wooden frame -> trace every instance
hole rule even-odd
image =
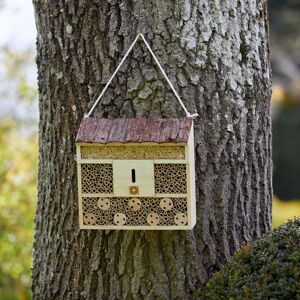
[[[195,184],[195,171],[194,148],[194,140],[193,125],[191,127],[187,142],[165,143],[146,142],[138,143],[127,143],[111,142],[107,144],[102,144],[82,142],[77,142],[76,145],[77,156],[76,154],[77,165],[78,187],[79,217],[79,225],[81,229],[119,230],[188,230],[193,228],[196,222],[196,207]],[[170,193],[158,194],[153,191],[153,195],[148,193],[147,195],[140,194],[134,195],[124,193],[120,194],[115,194],[115,188],[113,188],[113,193],[82,193],[82,183],[81,164],[113,164],[119,160],[126,160],[130,161],[130,159],[125,159],[121,157],[117,159],[99,159],[95,158],[91,159],[87,158],[82,158],[81,149],[83,147],[104,147],[111,146],[120,147],[147,147],[151,148],[151,146],[162,147],[168,146],[177,147],[184,147],[184,159],[180,158],[168,159],[159,159],[155,158],[149,159],[136,159],[139,163],[152,161],[153,166],[157,164],[182,164],[186,165],[186,193]],[[125,223],[124,225],[105,225],[85,224],[83,216],[83,199],[89,198],[85,201],[96,201],[97,198],[106,198],[112,201],[119,201],[114,198],[123,198],[121,197],[133,199],[137,198],[146,199],[150,197],[158,200],[164,198],[179,199],[186,199],[186,205],[187,223],[184,225],[161,225],[159,224],[155,226],[147,225],[129,225]],[[116,185],[115,176],[113,174],[113,184]],[[133,164],[134,164],[135,159],[131,159]],[[122,210],[117,211],[122,214]]]

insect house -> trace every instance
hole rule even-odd
[[[77,150],[80,226],[83,229],[190,229],[195,225],[195,195],[193,130],[191,118],[167,119],[103,119],[90,117],[82,120],[76,140]]]
[[[194,152],[193,118],[198,114],[190,115],[143,35],[139,34],[130,47],[89,112],[81,122],[76,139],[79,206],[79,221],[81,229],[167,230],[192,229],[196,222]],[[90,116],[117,72],[139,38],[143,40],[163,75],[186,113],[187,118],[135,119],[104,119]]]

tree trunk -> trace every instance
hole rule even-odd
[[[33,261],[33,299],[186,299],[209,278],[212,273],[219,269],[242,244],[256,239],[271,228],[272,171],[271,154],[270,81],[268,24],[265,1],[196,0],[173,1],[109,0],[75,1],[33,1],[38,32],[37,38],[40,122],[39,127],[39,178]],[[81,119],[91,106],[138,32],[143,32],[190,111],[198,110],[199,116],[195,121],[196,180],[197,186],[197,223],[193,231],[121,231],[79,230],[78,219],[76,167],[74,141]],[[139,42],[93,115],[110,118],[123,117],[175,117],[185,115],[143,44]]]

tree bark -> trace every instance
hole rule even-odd
[[[250,242],[271,229],[272,172],[271,151],[270,76],[267,10],[265,1],[194,0],[160,1],[123,0],[63,1],[33,0],[38,34],[37,38],[40,123],[39,128],[39,178],[32,274],[34,299],[188,299],[195,289],[201,287],[213,272],[217,271],[244,242]],[[193,231],[120,231],[78,230],[77,182],[74,141],[81,119],[91,106],[138,32],[143,32],[190,111],[198,110],[199,116],[195,121],[195,142],[197,197],[197,223]],[[123,117],[177,117],[185,115],[143,44],[139,42],[98,107],[94,115],[110,118]]]

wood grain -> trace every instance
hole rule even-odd
[[[93,142],[101,141],[102,142],[106,142],[110,133],[113,124],[112,120],[108,119],[99,119],[98,121],[97,128],[98,126],[97,131],[94,137]],[[101,130],[98,129],[101,128]]]
[[[133,142],[139,142],[141,134],[142,134],[144,129],[147,122],[147,119],[143,119],[139,118],[141,119],[134,119],[129,122],[127,129],[127,131],[125,136],[124,143]]]
[[[133,119],[118,118],[113,120],[101,118],[94,118],[90,117],[82,120],[76,139],[76,142],[94,143],[103,144],[114,142],[126,143],[133,142],[137,142],[141,143],[146,142],[164,143],[169,142],[187,142],[190,134],[192,123],[192,118],[167,118],[145,119],[141,118]]]
[[[111,131],[106,141],[106,143],[113,142],[118,142],[123,143],[125,137],[128,124],[129,120],[124,118],[122,119],[118,118],[120,119],[117,119],[113,120]],[[97,129],[100,131],[103,129],[99,128]]]

